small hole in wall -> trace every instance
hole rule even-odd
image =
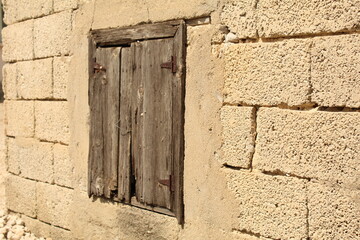
[[[210,131],[208,132],[212,132],[213,129],[211,128],[207,129]]]

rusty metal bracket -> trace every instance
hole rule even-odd
[[[103,66],[97,63],[96,64],[95,62],[93,67],[95,72],[97,73],[101,71],[102,71],[106,72],[106,68]]]
[[[168,62],[163,63],[160,65],[162,69],[163,68],[171,69],[172,73],[176,73],[177,72],[176,57],[177,56],[171,56],[171,60]]]
[[[158,180],[159,184],[169,187],[169,190],[172,191],[173,191],[172,182],[172,177],[173,176],[169,175],[169,179],[162,179]]]

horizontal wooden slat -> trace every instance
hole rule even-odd
[[[133,42],[138,40],[151,39],[161,38],[172,37],[176,34],[177,29],[180,22],[178,21],[170,21],[170,22],[140,25],[131,27],[115,29],[104,29],[96,30],[92,31],[92,35],[94,40],[98,46],[111,46],[125,44]]]

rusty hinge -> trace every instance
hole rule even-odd
[[[170,175],[169,174],[169,179],[161,179],[157,181],[162,185],[169,187],[170,192],[171,191],[175,190],[173,188],[172,180],[172,176]]]
[[[169,62],[163,63],[159,66],[161,66],[161,68],[166,68],[171,69],[172,73],[176,73],[177,69],[176,60],[176,56],[171,56],[171,60]]]
[[[96,64],[95,62],[93,67],[95,72],[97,73],[101,71],[102,71],[106,72],[106,68],[103,66],[97,63]]]

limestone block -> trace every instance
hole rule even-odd
[[[250,166],[250,162],[254,151],[255,133],[255,108],[251,107],[224,106],[221,110],[221,120],[223,127],[223,143],[222,147],[223,155],[223,163],[231,166],[247,168]]]
[[[347,189],[343,189],[335,187],[327,186],[312,181],[309,185],[309,234],[311,239],[316,240],[329,240],[352,239],[357,239],[360,235],[360,193],[359,189],[355,190]]]
[[[15,138],[7,138],[7,142],[6,140],[7,146],[7,171],[16,175],[19,175],[20,173],[20,160],[17,155],[18,153],[18,149],[16,145],[16,141]]]
[[[59,239],[64,240],[71,240],[73,239],[70,231],[47,224],[33,218],[31,218],[25,215],[22,215],[21,217],[25,223],[25,226],[33,233],[37,236],[42,237],[50,238],[55,240]]]
[[[305,180],[290,177],[278,176],[272,176],[254,172],[252,173],[242,171],[226,170],[228,183],[228,187],[234,194],[238,205],[234,211],[237,216],[233,229],[245,230],[262,236],[274,239],[305,239],[307,235],[307,230],[306,226],[307,222],[306,191]]]
[[[41,18],[35,20],[34,25],[34,53],[36,58],[40,58],[52,56],[64,55],[69,53],[69,46],[68,42],[70,37],[72,26],[72,16],[70,11],[66,11]]]
[[[358,0],[340,0],[336,1],[332,0],[321,0],[307,1],[289,0],[285,1],[271,0],[258,1],[257,7],[258,11],[257,18],[259,35],[262,37],[267,37],[288,36],[312,34],[328,32],[336,32],[359,29],[360,25],[360,19],[359,10],[360,4]]]
[[[44,99],[52,97],[52,88],[53,84],[52,77],[52,61],[54,61],[50,58],[46,59],[31,61],[26,61],[17,63],[17,89],[19,97],[25,99]]]
[[[26,178],[52,183],[54,178],[53,159],[53,155],[52,150],[53,144],[49,143],[39,142],[38,140],[26,138],[18,138],[14,139],[9,139],[9,148],[8,157],[9,167],[9,171],[12,169],[16,170],[16,164],[19,164],[20,175]]]
[[[355,108],[359,108],[360,106],[360,51],[360,35],[356,34],[348,35],[314,38],[314,43],[312,49],[312,63],[311,78],[313,89],[312,96],[312,100],[322,106],[343,106]]]
[[[5,101],[6,117],[6,134],[9,136],[13,136],[32,137],[34,134],[34,101]]]
[[[31,180],[25,179],[9,174],[7,178],[5,190],[6,190],[6,197],[7,207],[12,211],[25,214],[32,217],[36,217],[36,193],[35,195],[36,187],[36,182]]]
[[[78,7],[78,0],[54,0],[54,11],[57,12],[66,10],[70,9],[74,9]]]
[[[257,0],[236,0],[238,1],[231,0],[226,3],[223,8],[221,14],[221,22],[228,27],[230,31],[236,34],[238,38],[246,39],[249,38],[257,38],[256,13],[255,7]]]
[[[16,81],[17,73],[17,65],[15,64],[5,64],[3,67],[3,83],[4,89],[5,99],[11,100],[12,99],[16,99],[17,97],[17,85]]]
[[[35,136],[40,139],[55,142],[69,143],[69,122],[68,103],[64,101],[35,101],[35,113],[36,121],[35,132]]]
[[[73,164],[70,158],[68,146],[66,146],[59,144],[55,144],[53,149],[54,153],[54,175],[55,183],[59,185],[70,187],[72,187],[72,178],[74,169],[73,168]]]
[[[53,75],[54,86],[53,93],[53,97],[56,99],[67,99],[67,87],[69,80],[69,71],[70,57],[56,57],[58,58],[54,58]]]
[[[31,0],[33,1],[25,0],[7,0],[5,1],[4,2],[4,11],[5,13],[4,18],[4,22],[9,25],[10,24],[27,19],[34,18],[50,14],[52,10],[52,1],[46,0]]]
[[[253,167],[263,170],[275,172],[279,171],[304,177],[324,180],[341,183],[352,184],[360,183],[360,166],[359,162],[360,156],[360,112],[330,112],[308,111],[299,111],[271,108],[260,108],[257,115],[257,136],[256,147],[253,162]]]
[[[10,62],[20,60],[28,60],[34,58],[33,51],[34,42],[33,39],[33,34],[34,20],[29,20],[24,22],[18,23],[5,27],[2,32],[3,48],[3,53],[2,57],[5,62]]]
[[[38,219],[45,222],[50,223],[57,226],[69,229],[70,228],[71,212],[70,207],[72,203],[72,196],[73,190],[66,188],[39,182],[38,181],[36,188],[37,203],[37,207]]]
[[[310,43],[303,40],[287,40],[274,43],[260,43],[236,44],[228,46],[225,51],[225,74],[226,78],[224,87],[225,101],[231,103],[244,103],[252,105],[276,105],[284,103],[292,106],[304,104],[308,101],[309,97],[310,86],[309,82],[310,78]]]

